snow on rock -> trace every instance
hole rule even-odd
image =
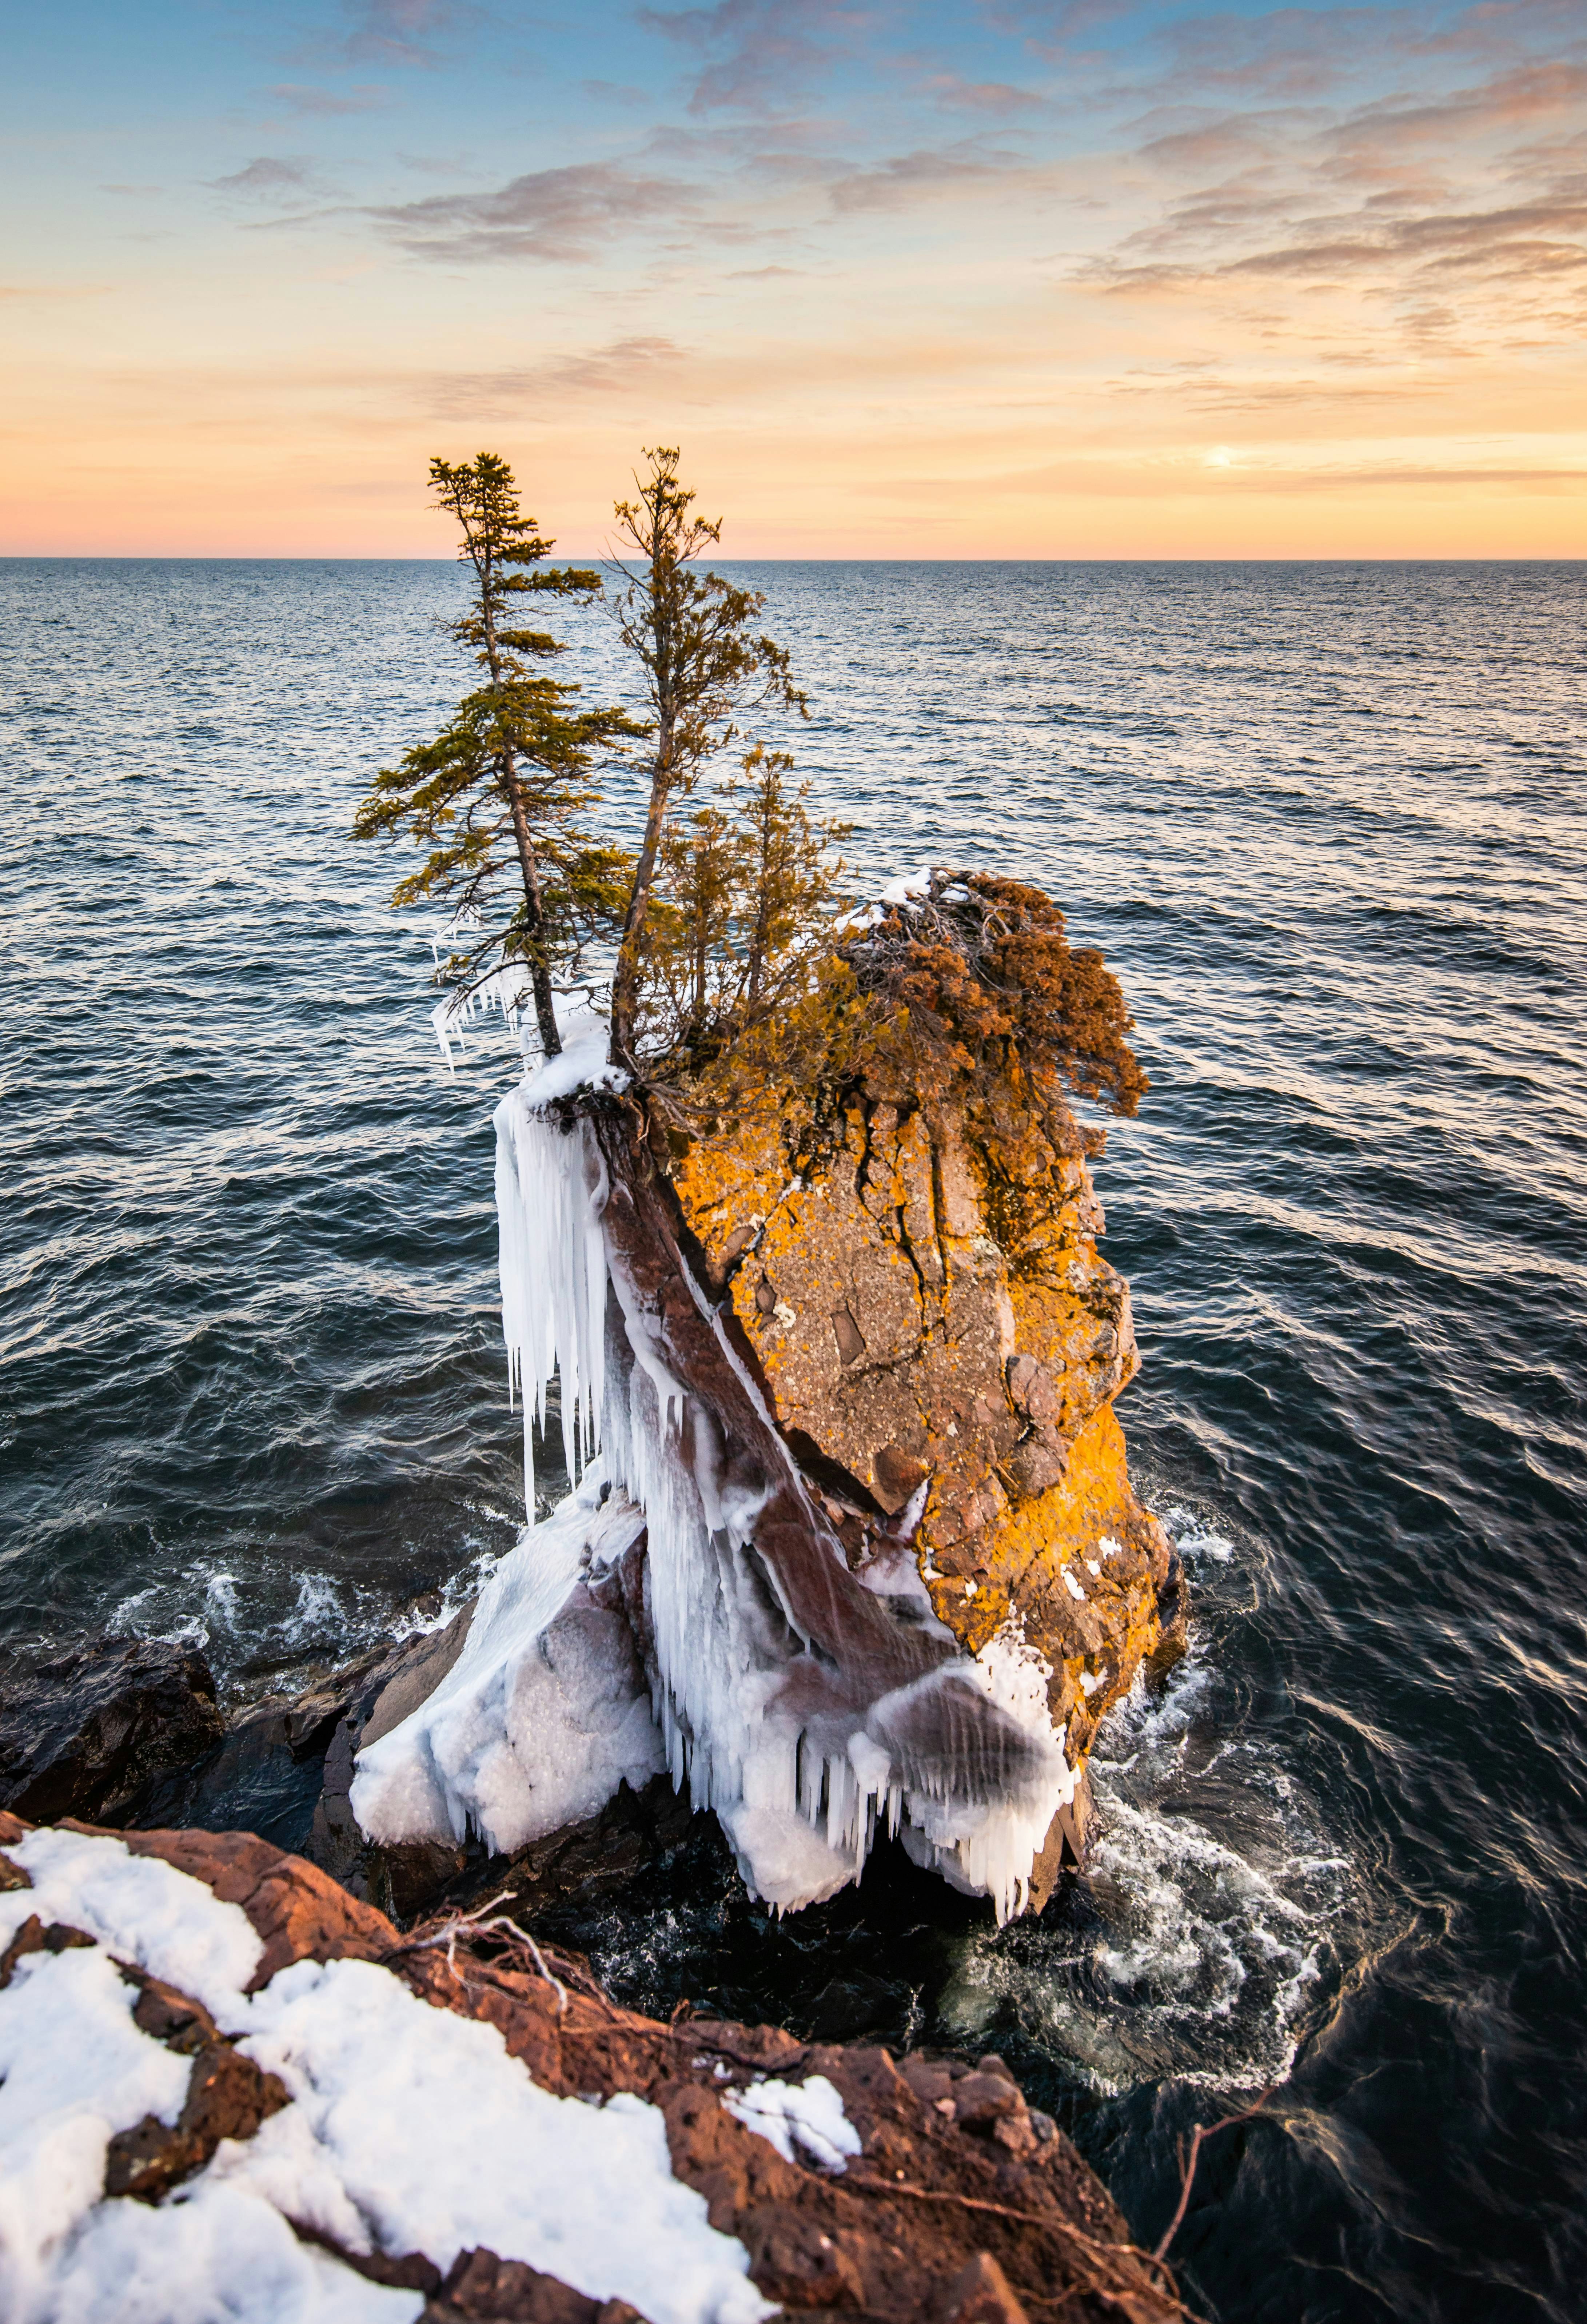
[[[493,2025],[430,2006],[384,1968],[364,1960],[297,1961],[249,1997],[260,1944],[239,1909],[161,1861],[130,1857],[121,1840],[39,1830],[7,1849],[34,1886],[0,1895],[0,1935],[6,1942],[31,1914],[62,1921],[97,1938],[95,1947],[23,1955],[0,2000],[0,2312],[13,2324],[411,2324],[424,2304],[420,2293],[377,2287],[297,2241],[289,2222],[302,2220],[351,2252],[423,2253],[440,2267],[479,2246],[543,2269],[594,2299],[627,2298],[656,2324],[753,2324],[770,2310],[749,2279],[744,2246],[709,2227],[706,2198],[673,2177],[663,2116],[625,2092],[597,2107],[540,2089]],[[292,2100],[247,2141],[224,2141],[206,2170],[158,2206],[101,2197],[109,2138],[151,2114],[172,2123],[180,2112],[191,2066],[132,2023],[136,1991],[115,1970],[113,1952],[204,2000],[246,2055],[284,2081]]]
[[[270,2119],[254,2140],[217,2159],[211,2171],[346,2242],[356,2227],[385,2251],[420,2250],[445,2270],[461,2251],[484,2246],[540,2268],[595,2299],[626,2298],[658,2324],[752,2324],[767,2309],[749,2280],[743,2246],[709,2227],[705,2198],[672,2177],[663,2116],[638,2097],[622,2092],[599,2107],[538,2089],[494,2026],[429,2006],[379,1966],[347,1960],[298,1963],[279,1974],[254,2005],[256,2033],[243,2045],[256,2062],[281,2076],[298,2103]]]
[[[41,2269],[44,2254],[73,2227],[99,2198],[110,2137],[152,2114],[170,2124],[180,2114],[190,2067],[131,2023],[136,1994],[98,1949],[24,1957],[0,2002],[0,2282],[7,2290],[0,2312],[17,2313],[17,2295]]]
[[[544,1522],[527,1528],[480,1591],[462,1653],[437,1688],[406,1720],[362,1752],[349,1797],[362,1830],[382,1844],[446,1834],[460,1841],[472,1828],[493,1851],[506,1853],[596,1813],[625,1779],[635,1790],[664,1768],[665,1757],[627,1625],[621,1614],[595,1604],[584,1582],[586,1571],[615,1562],[642,1531],[644,1517],[623,1495],[602,1497],[594,1471]]]
[[[159,1859],[132,1856],[119,1842],[42,1826],[5,1852],[30,1873],[32,1888],[0,1894],[0,1948],[31,1914],[81,1930],[127,1960],[201,2001],[226,2031],[246,2015],[243,1995],[263,1956],[261,1941],[239,1905],[219,1902],[205,1886]]]
[[[423,2294],[369,2283],[332,2257],[300,2242],[281,2213],[248,2194],[200,2179],[157,2208],[132,2200],[104,2200],[88,2214],[78,2231],[56,2250],[32,2286],[31,2304],[5,2311],[19,2324],[413,2324],[424,2307]]]
[[[724,2096],[723,2103],[746,2127],[769,2140],[788,2163],[796,2162],[795,2144],[824,2169],[839,2174],[846,2169],[846,2158],[862,2153],[862,2139],[847,2117],[840,2094],[827,2077],[815,2074],[798,2085],[780,2080],[764,2080]]]

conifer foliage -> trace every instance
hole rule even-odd
[[[548,630],[521,626],[525,599],[546,595],[586,602],[602,591],[600,574],[574,568],[537,569],[555,547],[522,512],[512,466],[496,455],[483,452],[469,463],[430,462],[430,482],[438,504],[459,523],[459,559],[473,570],[472,599],[449,632],[477,661],[484,681],[460,702],[441,732],[378,774],[355,820],[356,837],[390,840],[404,835],[429,851],[422,866],[398,885],[392,900],[400,908],[429,898],[449,904],[459,942],[440,973],[442,981],[467,992],[498,972],[517,980],[512,1000],[531,999],[540,1042],[548,1056],[560,1051],[554,1006],[555,977],[577,965],[586,945],[614,935],[632,887],[632,858],[586,828],[598,761],[645,730],[620,708],[581,708],[578,687],[553,679],[541,666],[564,648]]]
[[[691,515],[695,494],[679,482],[678,448],[662,447],[646,450],[647,472],[636,479],[637,499],[614,504],[623,550],[616,560],[627,584],[616,606],[621,640],[640,667],[649,718],[646,754],[650,790],[643,836],[631,887],[613,986],[612,1052],[614,1061],[637,1071],[642,986],[660,958],[653,931],[647,935],[659,876],[667,869],[689,890],[674,899],[707,954],[716,938],[722,907],[714,893],[724,874],[724,832],[710,818],[721,809],[702,809],[705,818],[669,842],[669,816],[694,789],[711,761],[739,737],[738,720],[762,707],[806,714],[805,697],[792,679],[789,654],[756,628],[765,598],[695,564],[702,549],[720,543],[722,523]],[[660,971],[662,991],[673,991],[674,969]],[[695,991],[706,989],[697,967]]]
[[[807,990],[820,960],[830,951],[844,865],[835,852],[849,836],[850,825],[810,814],[808,783],[792,781],[792,757],[756,742],[712,800],[664,825],[658,876],[641,940],[637,1044],[649,1081],[678,1081],[713,1062],[730,1043],[773,1018]]]

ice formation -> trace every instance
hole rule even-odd
[[[496,1182],[503,1322],[511,1386],[523,1396],[526,1506],[533,1512],[533,1425],[544,1426],[547,1387],[559,1370],[561,1433],[567,1474],[573,1478],[595,1451],[603,1397],[606,1268],[600,1228],[581,1180],[582,1145],[546,1107],[585,1084],[614,1087],[623,1078],[607,1065],[605,1021],[584,1011],[563,1019],[564,1049],[510,1091],[495,1110]]]
[[[351,1801],[364,1831],[377,1840],[462,1837],[470,1827],[503,1850],[595,1812],[624,1778],[636,1784],[664,1766],[697,1807],[716,1812],[752,1891],[783,1910],[821,1899],[858,1877],[881,1824],[959,1887],[992,1896],[1001,1920],[1023,1906],[1035,1856],[1077,1782],[1047,1710],[1048,1666],[1010,1623],[972,1658],[934,1617],[902,1525],[898,1554],[852,1575],[716,1307],[653,1213],[639,1217],[644,1186],[620,1167],[623,1130],[609,1151],[590,1112],[555,1105],[581,1086],[613,1089],[598,1020],[570,1028],[566,1048],[503,1099],[495,1115],[504,1337],[525,1407],[526,1498],[533,1508],[531,1425],[558,1375],[567,1463],[585,1481],[546,1521],[531,1525],[485,1588],[463,1653],[433,1697],[362,1754]]]
[[[351,1795],[354,1812],[369,1837],[386,1842],[426,1835],[462,1840],[472,1827],[494,1851],[505,1853],[596,1813],[625,1779],[637,1790],[666,1764],[623,1613],[597,1604],[583,1577],[616,1562],[643,1531],[644,1518],[623,1495],[602,1498],[594,1474],[545,1521],[527,1531],[516,1549],[499,1563],[479,1594],[462,1651],[437,1688],[407,1720],[361,1752]]]
[[[539,2089],[493,2026],[429,2006],[383,1968],[364,1961],[297,1962],[249,1997],[261,1944],[240,1909],[160,1860],[131,1858],[119,1840],[42,1829],[7,1849],[35,1885],[0,1895],[0,1947],[31,1913],[87,1931],[97,1947],[23,1956],[0,2001],[0,2310],[11,2324],[415,2324],[424,2295],[375,2286],[298,2239],[289,2221],[301,2221],[354,2253],[423,2251],[439,2266],[480,2246],[540,2268],[595,2299],[625,2298],[658,2324],[757,2324],[770,2310],[749,2279],[744,2246],[709,2226],[705,2198],[672,2176],[662,2115],[627,2093],[599,2107]],[[111,1951],[201,1999],[249,2057],[285,2082],[292,2100],[246,2142],[225,2142],[202,2172],[159,2206],[101,2197],[108,2139],[150,2115],[177,2120],[191,2066],[133,2024],[136,1991],[115,1972]]]

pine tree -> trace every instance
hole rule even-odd
[[[762,594],[739,588],[714,572],[693,569],[700,551],[721,541],[721,523],[690,516],[695,495],[680,484],[676,447],[647,449],[648,474],[635,480],[639,498],[614,505],[620,532],[635,561],[618,560],[628,585],[616,608],[622,641],[641,662],[650,720],[647,756],[650,790],[645,829],[630,892],[613,986],[612,1047],[613,1060],[636,1071],[636,1021],[649,916],[671,804],[690,791],[713,757],[734,739],[738,715],[766,705],[805,714],[805,698],[791,678],[789,655],[754,628],[765,602]]]
[[[713,1065],[733,1043],[759,1028],[808,990],[818,960],[832,953],[843,864],[834,852],[848,837],[850,825],[809,813],[809,784],[791,782],[792,759],[757,743],[743,756],[740,773],[722,785],[709,803],[666,822],[643,936],[637,1028],[647,1081],[672,1084]],[[763,1063],[775,1057],[778,1043],[762,1032],[755,1054]]]
[[[482,452],[473,462],[430,461],[430,483],[438,503],[461,527],[460,561],[473,568],[470,606],[449,628],[485,674],[437,736],[407,751],[396,767],[380,770],[354,822],[356,837],[392,840],[401,835],[430,851],[423,866],[396,887],[392,905],[401,908],[426,898],[451,905],[454,926],[472,933],[438,972],[440,980],[467,991],[521,963],[546,1054],[561,1050],[554,1008],[554,975],[577,963],[587,941],[615,931],[632,885],[632,859],[586,830],[583,818],[598,796],[592,774],[598,757],[646,731],[620,708],[578,708],[579,687],[550,678],[539,666],[565,650],[549,632],[512,625],[521,597],[546,594],[586,603],[604,587],[600,574],[576,568],[535,570],[555,548],[522,513],[512,467],[497,456]]]

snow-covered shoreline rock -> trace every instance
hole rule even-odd
[[[1106,2194],[1052,2125],[1029,2111],[1006,2069],[799,2043],[778,2031],[686,2018],[665,2026],[613,2006],[580,1968],[509,1927],[449,1923],[408,1937],[310,1866],[247,1835],[35,1828],[0,1815],[0,2310],[19,2324],[413,2324],[494,2316],[557,2324],[748,2324],[778,2307],[837,2307],[863,2318],[1020,2324],[1022,2290],[1083,2319],[1121,2314],[1151,2324],[1174,2313],[1162,2274],[1134,2251]]]

